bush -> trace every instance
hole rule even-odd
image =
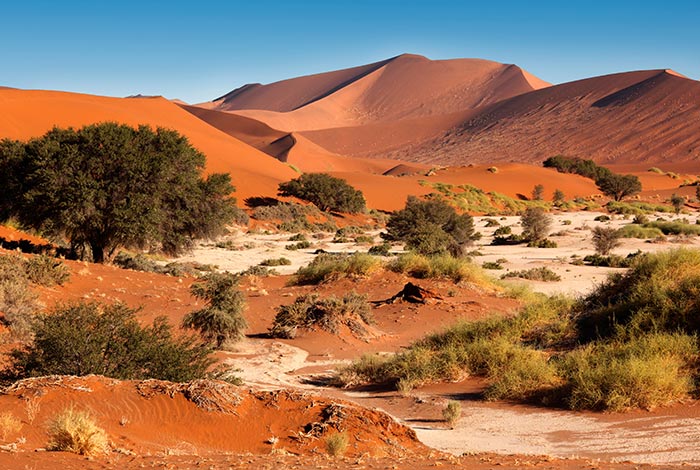
[[[620,201],[626,197],[639,193],[642,189],[642,185],[637,176],[631,175],[623,175],[611,174],[602,177],[596,180],[597,187],[607,196],[611,197],[616,201]]]
[[[552,224],[552,217],[546,213],[542,207],[530,207],[525,210],[521,216],[521,222],[523,229],[523,235],[530,241],[539,241],[545,239],[549,232]]]
[[[467,259],[463,258],[456,258],[449,255],[442,255],[428,256],[411,253],[407,253],[399,256],[388,264],[387,268],[392,271],[409,275],[409,276],[421,279],[430,278],[446,278],[450,279],[456,283],[463,281],[485,286],[490,286],[493,284],[486,275],[476,266]]]
[[[88,456],[107,452],[108,442],[105,431],[97,425],[91,415],[84,411],[75,410],[74,408],[67,408],[60,413],[50,421],[48,432],[50,439],[47,449],[51,451],[64,451]]]
[[[503,269],[503,267],[501,263],[497,262],[485,262],[481,264],[483,269],[495,270],[499,270]]]
[[[686,397],[693,387],[693,382],[687,368],[690,359],[696,357],[698,351],[696,341],[693,337],[682,335],[651,335],[632,339],[628,342],[595,343],[569,354],[561,363],[562,374],[566,382],[566,403],[572,409],[583,409],[621,411],[636,407],[651,409]]]
[[[561,280],[560,276],[548,268],[544,267],[540,267],[538,268],[533,268],[526,270],[508,272],[502,275],[500,279],[515,278],[520,278],[530,280],[548,282],[556,282]]]
[[[488,218],[484,219],[484,223],[485,221],[484,227],[499,227],[500,225],[500,223],[496,220],[492,218]]]
[[[540,248],[557,248],[557,243],[551,240],[544,238],[546,239],[539,240],[535,240],[528,242],[527,246],[529,247]]]
[[[378,256],[390,256],[391,244],[385,241],[381,244],[370,247],[367,254]]]
[[[543,162],[543,166],[549,168],[553,168],[562,173],[571,173],[580,175],[586,177],[595,181],[605,176],[612,174],[612,172],[606,168],[599,166],[592,160],[586,160],[579,158],[571,158],[560,155],[549,158]]]
[[[280,183],[278,192],[279,196],[287,196],[296,197],[302,200],[310,202],[324,212],[329,211],[353,213],[365,211],[365,200],[361,192],[348,184],[345,180],[322,173],[308,173],[286,183]]]
[[[513,232],[510,226],[501,226],[494,231],[494,236],[504,236],[509,235]]]
[[[349,435],[345,432],[336,432],[325,437],[325,443],[328,454],[334,457],[339,457],[345,454],[349,445]]]
[[[28,258],[25,262],[25,270],[30,281],[36,284],[44,286],[61,285],[65,284],[70,279],[70,269],[61,261],[46,255],[38,255]]]
[[[310,248],[313,245],[307,240],[304,241],[302,241],[292,244],[287,245],[286,244],[285,249],[291,251],[297,251],[297,250]]]
[[[16,434],[22,427],[22,421],[9,411],[4,412],[0,413],[0,440],[4,441],[6,442],[9,436]]]
[[[453,428],[456,423],[460,417],[462,412],[461,405],[458,401],[450,400],[445,408],[442,413],[445,421]]]
[[[230,197],[233,188],[228,174],[212,174],[202,179],[206,157],[176,131],[142,126],[135,129],[126,125],[109,122],[85,126],[79,130],[54,128],[42,136],[23,144],[4,141],[0,144],[0,163],[4,170],[0,180],[3,191],[0,206],[8,209],[0,217],[12,216],[28,227],[50,236],[69,239],[73,253],[77,256],[90,254],[95,262],[109,261],[123,247],[159,246],[166,253],[174,254],[190,247],[194,238],[211,237],[223,231],[224,227],[234,216],[235,200]]]
[[[655,221],[647,224],[643,227],[650,228],[656,228],[666,235],[678,235],[695,236],[700,235],[700,226],[676,221],[673,222],[669,221]]]
[[[611,220],[611,218],[609,216],[605,215],[599,215],[594,218],[594,221],[601,222],[606,222]]]
[[[37,295],[31,290],[25,267],[24,258],[18,255],[0,255],[0,311],[4,315],[3,323],[8,326],[12,335],[21,340],[27,340],[31,334],[31,325],[35,313],[38,308]]]
[[[601,338],[631,338],[654,332],[682,332],[690,335],[700,333],[700,318],[696,313],[700,308],[700,250],[679,249],[661,253],[640,255],[627,273],[614,275],[581,301],[576,308],[576,319],[580,340],[585,342]]]
[[[679,214],[686,202],[686,198],[675,193],[671,196],[670,201],[673,207],[676,214]]]
[[[659,228],[655,227],[640,226],[635,223],[629,224],[622,227],[617,231],[620,238],[656,239],[664,236],[663,232]]]
[[[214,343],[216,348],[221,348],[226,341],[236,341],[241,339],[248,323],[242,313],[246,305],[245,295],[237,288],[240,281],[239,276],[228,273],[211,273],[192,284],[191,291],[193,296],[206,302],[206,306],[202,309],[188,313],[184,318],[182,323],[183,327],[197,330],[206,341]]]
[[[276,258],[266,259],[260,262],[259,265],[262,266],[287,266],[292,264],[291,260],[288,260],[290,259],[283,257],[279,257],[281,258]]]
[[[549,361],[546,353],[523,347],[514,347],[508,351],[508,357],[502,364],[492,369],[489,373],[490,382],[484,393],[487,400],[499,400],[534,401],[543,399],[545,394],[553,391],[561,382],[557,374],[557,370]]]
[[[322,253],[315,258],[308,266],[299,268],[292,280],[292,284],[297,285],[304,285],[315,284],[342,277],[353,277],[364,276],[368,274],[377,267],[379,263],[376,258],[368,254],[362,253],[355,253],[351,255]]]
[[[121,304],[108,305],[104,306],[96,303],[76,303],[58,307],[51,312],[38,316],[33,326],[34,341],[24,348],[11,352],[12,362],[7,374],[15,379],[47,375],[84,375],[95,374],[120,379],[145,379],[152,378],[181,382],[203,377],[210,363],[209,349],[195,343],[193,339],[188,337],[174,338],[165,317],[158,317],[151,326],[141,327],[135,316],[136,311]]]
[[[407,200],[405,208],[392,214],[387,223],[387,233],[383,236],[390,240],[396,240],[405,241],[407,249],[414,250],[422,254],[435,254],[449,252],[453,254],[462,254],[465,246],[477,239],[481,236],[474,232],[473,219],[467,214],[457,215],[454,209],[441,199],[434,199],[422,200],[410,195]]]
[[[539,201],[543,199],[544,193],[544,187],[542,184],[538,184],[534,186],[532,193],[532,200],[534,200]]]
[[[582,263],[590,266],[620,268],[628,268],[633,264],[637,256],[641,255],[641,251],[629,254],[625,257],[617,255],[602,256],[598,254],[585,256]]]
[[[362,339],[369,334],[365,326],[373,323],[371,307],[367,300],[366,296],[352,292],[340,298],[332,297],[322,298],[315,294],[308,294],[296,298],[293,304],[280,306],[269,333],[274,337],[285,338],[292,338],[296,337],[298,329],[312,329],[316,327],[337,334],[341,325],[346,325],[356,335]]]
[[[597,226],[592,229],[592,240],[597,254],[604,256],[608,255],[610,251],[620,245],[620,234],[617,229]]]

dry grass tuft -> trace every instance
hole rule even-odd
[[[93,455],[106,452],[108,444],[107,437],[105,431],[96,424],[93,417],[86,411],[77,410],[73,408],[67,408],[57,415],[50,421],[48,431],[50,438],[48,449],[54,451],[63,451],[70,452],[82,455]]]

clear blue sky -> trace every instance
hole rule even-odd
[[[516,64],[547,81],[558,83],[614,72],[668,67],[695,79],[700,78],[700,2],[694,1],[511,1],[482,0],[477,3],[441,0],[425,1],[277,1],[255,0],[210,1],[206,0],[156,2],[147,0],[91,1],[6,1],[0,7],[0,85],[22,88],[56,89],[114,96],[137,94],[159,94],[192,102],[207,101],[248,82],[267,83],[286,78],[364,64],[407,52],[425,55],[433,59],[476,57]]]

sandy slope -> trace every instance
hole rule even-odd
[[[77,127],[97,122],[114,121],[131,125],[146,124],[176,129],[189,138],[190,142],[207,156],[207,170],[211,172],[230,172],[239,198],[264,194],[274,195],[279,182],[291,179],[296,175],[288,166],[207,124],[164,98],[111,98],[89,95],[49,91],[0,90],[0,137],[23,139],[41,135],[54,126]]]
[[[433,61],[421,56],[405,54],[389,60],[356,68],[297,78],[262,86],[258,85],[247,86],[213,102],[212,107],[257,119],[275,128],[290,131],[312,130],[376,122],[384,122],[438,114],[447,114],[488,104],[549,85],[517,67],[479,59],[461,59]]]
[[[413,142],[403,150],[376,152],[377,156],[446,164],[463,164],[467,162],[508,161],[540,162],[550,156],[558,154],[591,158],[601,163],[632,164],[683,164],[694,172],[700,167],[700,82],[685,78],[667,70],[653,70],[618,74],[581,80],[527,93],[484,107],[441,136],[418,146]]]

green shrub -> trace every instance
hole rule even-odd
[[[293,235],[288,239],[288,241],[295,242],[302,242],[307,241],[307,240],[306,236],[302,233],[298,233]]]
[[[383,242],[382,244],[373,246],[368,249],[368,254],[378,256],[390,256],[391,244],[388,242]]]
[[[635,252],[624,257],[617,255],[602,256],[598,254],[592,255],[588,255],[583,258],[583,264],[586,264],[590,266],[618,268],[627,268],[631,266],[636,258],[642,252]]]
[[[458,401],[450,400],[447,405],[443,411],[443,417],[446,422],[453,428],[456,423],[460,417],[462,412],[461,405]]]
[[[286,202],[282,202],[274,205],[269,205],[255,206],[251,217],[257,220],[274,221],[281,221],[278,225],[278,229],[283,231],[292,232],[322,230],[335,231],[335,223],[330,216],[321,212],[315,205],[304,205],[296,203]],[[312,222],[309,220],[322,220],[325,219],[325,222]]]
[[[593,228],[592,233],[592,240],[597,254],[604,256],[608,255],[610,251],[620,245],[620,235],[617,229],[609,227],[602,227],[598,226]]]
[[[523,347],[514,347],[508,351],[508,358],[496,367],[489,371],[490,382],[484,393],[487,400],[507,400],[526,401],[541,400],[544,394],[549,393],[560,385],[561,381],[558,376],[556,368],[550,363],[546,354],[540,351]]]
[[[651,409],[687,397],[693,386],[693,380],[687,368],[689,360],[698,354],[695,338],[684,335],[663,335],[649,335],[631,339],[627,342],[593,343],[566,356],[561,363],[562,374],[566,382],[566,403],[572,409],[583,409],[621,411],[631,408]]]
[[[365,326],[373,323],[371,307],[367,300],[366,296],[352,292],[340,298],[332,297],[322,298],[315,294],[308,294],[296,298],[292,304],[279,307],[270,332],[273,337],[286,338],[292,338],[296,337],[298,329],[312,329],[316,327],[337,334],[341,325],[346,325],[357,337],[364,338],[369,334]]]
[[[214,343],[216,348],[221,348],[226,341],[236,341],[242,338],[247,322],[242,313],[246,305],[245,295],[238,288],[240,276],[228,273],[211,273],[194,282],[191,287],[191,294],[207,304],[204,308],[189,313],[183,318],[182,327],[197,330],[207,342]]]
[[[659,228],[655,227],[649,227],[640,225],[633,223],[624,226],[617,230],[620,237],[621,238],[656,239],[664,236],[663,232]]]
[[[279,257],[281,258],[276,258],[266,259],[260,262],[259,265],[262,266],[287,266],[292,264],[291,260],[288,260],[290,259],[283,257]]]
[[[286,245],[285,248],[286,250],[293,251],[310,248],[312,246],[311,242],[304,240],[306,241],[302,241],[292,244]]]
[[[557,243],[551,240],[544,238],[546,239],[539,240],[535,240],[529,241],[527,245],[528,247],[541,248],[557,248]]]
[[[481,264],[483,269],[495,270],[499,270],[503,269],[503,267],[501,263],[497,262],[485,262]]]
[[[652,221],[644,226],[648,228],[656,228],[666,235],[678,235],[695,236],[700,235],[700,226],[676,221],[672,222],[668,221]]]
[[[594,221],[601,222],[606,222],[611,220],[611,218],[609,216],[605,215],[599,215],[594,218]]]
[[[484,286],[491,286],[493,284],[485,274],[475,265],[465,258],[458,258],[448,255],[440,255],[428,256],[411,253],[406,253],[399,256],[388,264],[387,268],[392,271],[409,275],[409,276],[421,279],[432,278],[446,278],[450,279],[456,283],[464,281]]]
[[[197,344],[189,337],[174,337],[165,317],[158,317],[151,326],[142,327],[136,319],[135,311],[122,304],[102,305],[95,303],[76,303],[58,307],[51,312],[39,315],[33,325],[34,341],[24,348],[12,351],[12,363],[7,374],[15,378],[22,378],[47,375],[82,375],[96,374],[119,379],[142,379],[153,378],[181,382],[203,377],[210,363],[209,349]]]
[[[496,220],[492,218],[488,218],[484,219],[484,223],[485,221],[484,227],[499,227],[500,225],[500,223]]]
[[[372,244],[374,241],[374,237],[367,235],[360,235],[356,237],[355,236],[354,242],[358,244]]]
[[[49,422],[48,432],[50,439],[47,449],[51,451],[62,451],[91,456],[107,452],[108,448],[108,440],[105,431],[96,424],[94,418],[87,412],[77,410],[73,408],[66,408]]]
[[[502,236],[509,235],[513,232],[510,226],[501,226],[494,231],[494,236]]]
[[[378,267],[379,263],[377,259],[368,254],[362,253],[355,253],[351,255],[323,253],[317,256],[309,265],[299,268],[292,280],[292,284],[297,285],[301,285],[318,284],[333,279],[344,277],[354,277],[365,276]]]
[[[240,276],[255,276],[262,277],[275,276],[280,274],[276,270],[268,267],[259,265],[254,265],[256,266],[251,266],[244,270],[239,273]]]
[[[610,201],[605,206],[607,210],[611,213],[626,215],[649,214],[657,212],[670,212],[673,210],[670,206],[658,204],[653,204],[637,201],[630,202]]]
[[[324,173],[306,173],[291,181],[279,184],[278,192],[279,196],[287,196],[296,197],[302,200],[310,202],[316,206],[322,211],[329,211],[353,213],[365,211],[365,200],[361,191],[355,189],[344,180]]]
[[[70,269],[61,261],[46,255],[36,255],[25,260],[25,270],[30,281],[36,284],[44,286],[61,285],[65,284],[70,279]]]
[[[537,268],[532,268],[527,270],[513,271],[506,273],[501,276],[501,279],[514,278],[520,278],[530,280],[548,282],[556,282],[561,280],[561,277],[553,271],[545,267],[541,267]]]

